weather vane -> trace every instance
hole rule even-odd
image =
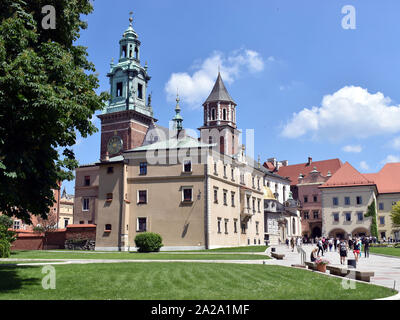
[[[130,26],[132,26],[133,19],[132,14],[133,16],[133,12],[131,11],[129,12],[130,18],[129,16]]]

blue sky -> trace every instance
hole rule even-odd
[[[336,157],[349,162],[362,172],[376,172],[388,161],[400,161],[400,94],[399,87],[400,65],[400,2],[395,0],[298,1],[226,0],[185,1],[181,0],[111,1],[95,0],[93,14],[83,18],[88,21],[88,29],[82,32],[78,43],[88,47],[89,59],[95,64],[100,80],[100,91],[109,91],[109,81],[106,76],[111,59],[118,60],[119,46],[118,42],[128,25],[129,11],[135,12],[133,26],[141,41],[141,63],[148,62],[150,79],[148,91],[152,91],[152,105],[159,124],[167,126],[174,113],[175,103],[173,99],[177,86],[180,94],[184,127],[196,129],[203,123],[201,104],[206,98],[217,75],[219,65],[228,90],[237,104],[237,124],[239,129],[255,129],[255,156],[260,154],[262,161],[272,156],[292,164],[306,162],[308,155],[317,161]],[[100,132],[79,141],[74,149],[81,165],[99,160]],[[351,4],[355,9],[355,29],[342,29],[342,7]],[[64,182],[68,193],[74,193],[74,182]],[[98,118],[94,123],[100,128]]]

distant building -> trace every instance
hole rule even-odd
[[[307,162],[299,164],[289,165],[287,160],[277,162],[276,158],[270,158],[264,163],[264,167],[270,171],[290,180],[290,189],[294,199],[299,201],[300,208],[302,235],[311,238],[319,237],[322,233],[322,210],[321,193],[319,186],[326,182],[343,164],[339,159],[333,159],[318,161],[313,161],[310,156]]]
[[[64,189],[60,199],[58,223],[58,228],[65,228],[69,225],[73,224],[73,218],[74,200],[74,196],[72,195],[67,194],[65,188]]]

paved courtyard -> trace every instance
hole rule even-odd
[[[362,256],[358,261],[356,270],[367,271],[371,271],[375,272],[375,276],[371,278],[371,283],[388,287],[400,291],[400,258],[383,256],[370,254],[369,258],[364,258],[364,252]],[[284,260],[269,260],[265,263],[287,266],[291,266],[293,264],[300,264],[301,260],[300,255],[295,247],[294,252],[285,245],[279,246],[271,246],[276,248],[276,252],[285,254]],[[338,252],[328,252],[324,253],[324,258],[328,259],[331,265],[341,266]],[[303,245],[302,247],[306,252],[306,261],[310,261],[310,256],[312,249],[316,246],[312,245]],[[354,254],[350,251],[347,258],[354,259]],[[270,248],[268,248],[266,253],[270,253]]]

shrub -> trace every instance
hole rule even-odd
[[[135,243],[138,248],[139,253],[140,252],[158,252],[163,245],[162,242],[162,238],[159,234],[148,232],[138,234],[135,238]]]
[[[10,243],[6,240],[2,239],[1,241],[0,239],[0,258],[8,258],[10,255]]]

